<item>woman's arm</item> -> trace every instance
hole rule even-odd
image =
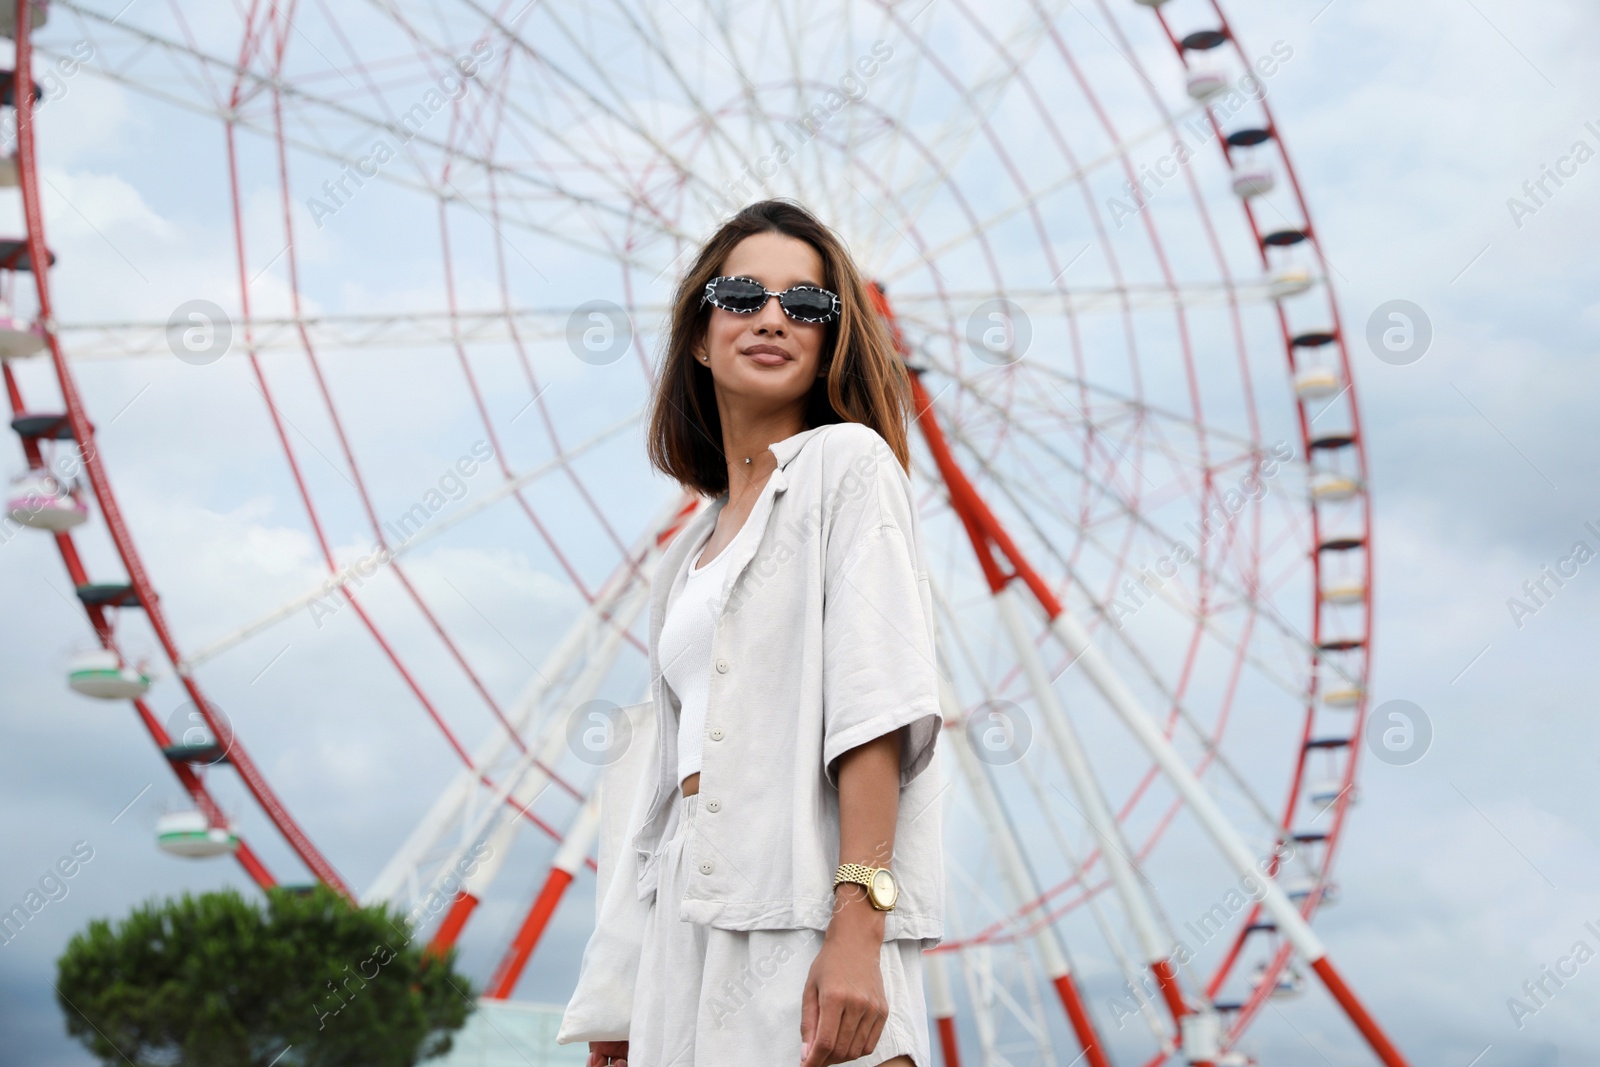
[[[802,1067],[819,1067],[853,1060],[875,1049],[889,1013],[882,980],[880,955],[885,929],[885,914],[873,907],[863,886],[846,882],[835,888],[834,911],[822,946],[808,976],[802,999]],[[891,866],[899,802],[902,729],[896,729],[841,754],[838,763],[841,861],[873,867]]]

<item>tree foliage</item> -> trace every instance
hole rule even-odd
[[[331,889],[319,885],[310,891],[270,890],[264,908],[231,889],[146,903],[115,926],[99,918],[73,937],[58,962],[57,988],[68,1031],[105,1063],[152,1067],[406,1067],[445,1051],[473,1008],[475,994],[467,980],[453,972],[454,951],[440,960],[424,954],[404,916],[381,905],[356,908]]]

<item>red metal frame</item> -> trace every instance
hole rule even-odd
[[[951,505],[969,535],[977,559],[992,592],[998,592],[1015,577],[1023,581],[1053,617],[1062,609],[1050,589],[1026,561],[959,467],[934,417],[932,403],[921,383],[919,372],[908,372],[915,419],[945,483]],[[1110,1067],[1103,1045],[1072,974],[1063,974],[1052,981],[1088,1062],[1095,1067]],[[876,283],[869,283],[868,294],[876,311],[885,319],[902,360],[910,354],[885,293]],[[1004,574],[992,548],[991,543],[1005,555],[1013,570]]]
[[[504,1000],[510,996],[523,970],[564,893],[573,880],[572,874],[558,867],[551,867],[545,882],[501,962],[484,995],[488,999]]]
[[[111,536],[141,607],[185,690],[252,796],[295,852],[317,877],[347,897],[352,895],[340,875],[288,813],[227,722],[216,715],[195,679],[180,668],[181,659],[155,592],[115,498],[78,390],[56,335],[48,279],[48,262],[39,194],[32,119],[33,95],[15,88],[31,84],[30,0],[16,0],[16,61],[13,81],[18,137],[18,180],[23,202],[29,257],[37,292],[39,314],[71,430],[80,447],[84,467]],[[168,760],[181,782],[214,826],[225,826],[221,811],[191,767]],[[234,855],[258,885],[268,889],[276,883],[255,854],[242,843]],[[86,578],[69,534],[59,532],[55,539],[76,585]],[[85,605],[102,647],[114,648],[113,637],[102,609]],[[142,700],[133,703],[158,747],[171,741]],[[14,413],[25,410],[16,381],[8,366],[4,373]],[[24,442],[30,465],[41,464],[37,442]]]
[[[1303,232],[1320,265],[1338,363],[1348,394],[1347,406],[1355,475],[1361,487],[1359,546],[1362,556],[1361,581],[1366,593],[1364,602],[1358,675],[1361,694],[1355,707],[1345,750],[1347,757],[1319,867],[1318,889],[1308,895],[1301,912],[1309,918],[1321,900],[1350,803],[1366,709],[1373,624],[1371,506],[1366,455],[1354,380],[1334,289],[1299,180],[1265,95],[1258,101],[1303,221]],[[1315,961],[1312,966],[1325,981],[1334,976],[1328,986],[1382,1060],[1392,1065],[1405,1062],[1326,961]],[[1317,656],[1311,662],[1312,687],[1308,693],[1299,756],[1292,775],[1281,826],[1292,828],[1295,824],[1317,719],[1318,686]],[[1287,945],[1278,945],[1264,973],[1240,1008],[1226,1038],[1230,1043],[1239,1039],[1253,1015],[1261,1009],[1292,953]],[[1320,514],[1313,504],[1310,557],[1314,611],[1311,640],[1314,647],[1324,640],[1323,564]],[[1227,980],[1259,918],[1262,906],[1254,904],[1224,959],[1207,984],[1208,996],[1214,997]],[[1280,301],[1277,311],[1291,381],[1299,368],[1287,312]],[[1240,202],[1265,270],[1271,266],[1264,237],[1252,205],[1247,198]],[[1249,57],[1216,1],[1208,0],[1228,44],[1248,70]],[[1312,458],[1310,420],[1304,400],[1295,398],[1303,455]],[[1184,66],[1188,55],[1158,8],[1154,13]],[[1207,112],[1225,159],[1232,166],[1232,151],[1213,113]],[[1275,875],[1278,861],[1274,858],[1269,875]]]
[[[1013,579],[1020,579],[1032,592],[1049,618],[1053,619],[1065,609],[1019,551],[958,464],[934,415],[932,402],[922,384],[919,372],[913,370],[909,375],[915,417],[944,482],[951,506],[967,531],[980,566],[995,593]],[[1404,1067],[1406,1062],[1325,956],[1311,963],[1338,1003],[1381,1060],[1392,1067]],[[1093,1028],[1069,975],[1056,981],[1073,1026],[1093,1063],[1098,1047]],[[1157,964],[1157,979],[1163,995],[1179,1023],[1186,1008],[1169,964]],[[868,292],[876,309],[889,322],[895,345],[903,358],[910,354],[885,294],[874,283]],[[1260,999],[1271,989],[1276,971],[1267,974],[1254,993]],[[1006,556],[1012,571],[1004,574],[994,555],[995,547]],[[1302,768],[1308,750],[1302,745],[1300,763]],[[1305,427],[1304,404],[1298,407]],[[1308,898],[1307,912],[1316,901]],[[1164,1053],[1153,1063],[1166,1059]],[[1287,945],[1280,955],[1287,957]]]

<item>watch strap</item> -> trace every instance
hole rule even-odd
[[[865,865],[850,863],[841,863],[836,872],[833,883],[834,887],[846,882],[859,884],[869,889],[876,869]]]

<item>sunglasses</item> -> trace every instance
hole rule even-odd
[[[752,314],[761,310],[769,297],[777,297],[781,308],[791,319],[811,323],[825,323],[833,321],[839,315],[840,301],[835,293],[815,286],[797,285],[781,292],[768,291],[758,280],[743,276],[721,276],[713,279],[706,284],[702,302],[736,314]]]

